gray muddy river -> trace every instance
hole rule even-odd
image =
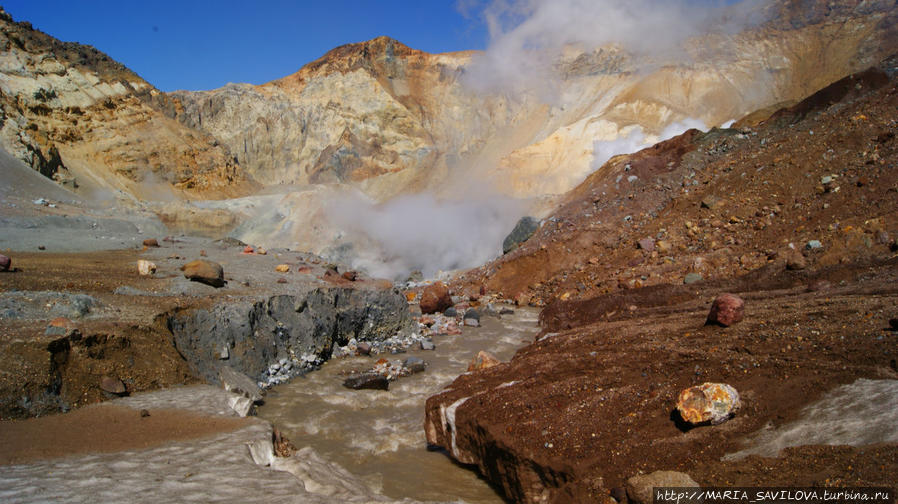
[[[471,503],[503,503],[494,491],[471,470],[458,466],[442,453],[427,450],[423,429],[425,401],[466,370],[471,359],[479,350],[487,350],[503,360],[509,360],[518,348],[531,341],[538,331],[536,310],[518,310],[514,315],[503,315],[501,319],[483,316],[480,328],[465,327],[461,336],[435,336],[436,351],[409,350],[407,354],[335,359],[324,364],[321,369],[270,390],[259,416],[277,425],[299,448],[311,446],[326,459],[337,463],[362,479],[372,490],[393,498],[410,498],[418,500],[460,501]],[[420,357],[428,363],[427,371],[391,382],[389,391],[348,390],[342,384],[348,370],[368,370],[380,357],[405,359],[410,356]]]

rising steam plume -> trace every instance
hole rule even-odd
[[[607,46],[626,55],[631,64],[656,65],[684,62],[693,57],[684,47],[684,41],[711,31],[734,33],[760,21],[761,1],[749,0],[740,3],[678,0],[499,0],[489,3],[461,2],[458,7],[468,15],[482,17],[492,37],[487,50],[467,67],[461,81],[472,93],[513,96],[525,95],[554,107],[561,107],[558,90],[563,80],[557,63],[572,46],[583,53]],[[485,189],[474,191],[462,187],[454,198],[427,193],[399,197],[379,205],[356,193],[332,201],[327,213],[333,224],[345,231],[346,243],[352,243],[351,262],[375,275],[398,279],[417,269],[431,276],[439,270],[473,267],[499,255],[503,238],[526,211],[526,204]],[[632,152],[693,127],[706,128],[700,120],[690,119],[661,125],[651,134],[636,125],[622,130],[619,139],[594,143],[593,171],[613,155]],[[494,167],[458,167],[467,180],[485,180]],[[639,72],[646,69],[632,65],[627,71]]]

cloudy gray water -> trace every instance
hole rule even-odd
[[[776,428],[766,428],[747,439],[747,448],[723,458],[733,460],[754,454],[773,458],[786,447],[809,445],[843,445],[860,446],[879,443],[898,443],[898,380],[877,380],[861,379],[853,383],[838,387],[804,409],[800,419]]]
[[[372,490],[392,498],[410,498],[418,500],[461,501],[472,503],[503,503],[493,490],[471,470],[454,465],[444,454],[427,450],[423,429],[425,401],[465,371],[472,357],[480,350],[490,351],[502,360],[509,360],[518,348],[531,341],[538,331],[536,310],[519,310],[515,315],[504,315],[501,320],[484,316],[481,328],[465,328],[461,336],[435,336],[436,351],[412,350],[408,354],[336,359],[326,363],[321,369],[272,390],[258,415],[277,425],[297,447],[311,446],[326,459],[338,464],[363,480]],[[419,356],[429,363],[425,372],[392,382],[388,391],[350,390],[343,387],[344,373],[354,369],[363,370],[371,368],[379,357],[404,359],[410,356]]]
[[[66,503],[159,503],[262,502],[270,504],[390,503],[389,499],[374,494],[359,480],[341,468],[322,458],[310,448],[304,448],[291,458],[274,458],[273,453],[271,424],[257,419],[250,419],[247,426],[237,430],[197,439],[171,442],[154,448],[70,456],[11,466],[0,466],[0,502],[21,504]],[[236,413],[227,405],[233,394],[207,385],[163,389],[110,402],[135,409],[135,417],[140,409],[181,409],[208,415],[235,417]]]

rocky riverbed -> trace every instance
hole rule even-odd
[[[472,360],[479,351],[487,350],[502,360],[510,359],[519,348],[532,340],[537,331],[537,310],[523,309],[503,315],[482,315],[480,327],[464,327],[456,334],[435,334],[431,336],[433,347],[417,345],[400,354],[354,355],[328,361],[317,371],[271,390],[259,412],[259,416],[274,423],[298,446],[310,446],[327,459],[341,465],[375,489],[389,497],[428,500],[460,499],[471,504],[502,503],[501,497],[474,472],[456,464],[442,451],[429,449],[422,429],[425,399],[443,388],[460,374],[466,373]],[[388,390],[351,390],[342,385],[348,375],[374,367],[380,359],[406,361],[420,359],[424,370],[391,382]],[[427,324],[435,317],[422,317]]]

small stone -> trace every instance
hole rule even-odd
[[[697,273],[690,273],[686,275],[685,275],[683,283],[686,284],[691,284],[702,281],[703,280],[703,276],[701,274]]]
[[[876,234],[876,238],[878,243],[882,245],[887,245],[891,243],[889,233],[883,230],[879,230]],[[2,269],[2,265],[0,265],[0,269]]]
[[[219,354],[219,359],[221,360],[225,360],[229,359],[229,349],[227,345],[223,346]]]
[[[689,475],[681,472],[671,471],[656,471],[646,475],[639,475],[628,478],[626,486],[626,494],[632,504],[652,504],[654,501],[654,488],[661,487],[688,488],[698,488],[699,484],[694,481]]]
[[[4,255],[0,254],[0,272],[5,272],[10,270],[11,264],[11,259],[8,257]]]
[[[276,280],[276,283],[281,284],[285,284],[289,282],[285,279],[286,278],[281,277]]]
[[[282,273],[288,273],[290,270],[290,266],[286,264],[280,264],[275,267],[275,271]]]
[[[617,503],[625,503],[627,499],[627,493],[625,487],[615,487],[610,490],[610,494],[612,498],[614,498]]]
[[[403,364],[404,367],[408,369],[411,374],[419,373],[425,371],[426,367],[426,363],[423,359],[416,357],[408,357]]]
[[[419,304],[423,314],[428,314],[441,312],[453,305],[449,290],[447,286],[441,282],[436,282],[424,288]]]
[[[254,248],[252,246],[248,245],[247,244],[244,248],[242,253],[245,254],[254,254],[255,252]]]
[[[126,388],[124,384],[120,379],[114,378],[107,376],[103,376],[100,381],[100,387],[103,391],[111,393],[117,395],[122,395],[126,393]]]
[[[191,280],[209,285],[218,288],[224,286],[223,268],[220,264],[210,261],[201,259],[190,262],[181,267],[185,277]]]
[[[359,342],[356,348],[359,355],[370,355],[371,351],[371,346],[369,343],[365,342]]]
[[[464,325],[470,327],[480,327],[480,321],[476,319],[466,318],[463,322]]]
[[[368,389],[379,390],[388,390],[389,386],[389,381],[386,377],[379,374],[371,373],[364,373],[358,375],[350,376],[344,381],[343,386],[354,390]]]
[[[741,403],[739,395],[735,388],[727,384],[706,382],[699,386],[692,387],[682,390],[679,394],[676,407],[682,419],[692,424],[700,424],[709,422],[713,425],[717,425],[726,421],[740,409]]]
[[[352,282],[356,281],[358,277],[358,273],[355,271],[351,270],[343,273],[342,276],[345,279]]]
[[[442,313],[447,317],[457,317],[458,312],[456,308],[454,307],[449,307]]]
[[[140,412],[140,416],[141,418],[145,418],[150,417],[150,412],[146,409],[141,409]]]
[[[137,261],[138,272],[140,276],[149,276],[154,274],[157,270],[156,264],[150,261],[141,259]]]
[[[672,250],[672,246],[670,242],[665,240],[658,240],[655,245],[656,249],[661,253],[667,253]]]
[[[496,366],[501,362],[494,356],[488,352],[484,351],[480,351],[471,361],[467,369],[468,372],[481,370]]]
[[[272,441],[273,443],[275,456],[280,457],[289,457],[296,453],[297,450],[293,443],[276,428],[274,428],[272,434]]]
[[[833,285],[828,280],[819,279],[810,283],[807,288],[807,292],[816,292],[831,289]]]
[[[421,341],[420,342],[420,347],[422,350],[429,351],[435,350],[435,344],[431,341],[433,340],[426,339]]]
[[[786,263],[786,270],[796,271],[805,269],[807,266],[807,260],[802,254],[795,250],[790,249],[785,253]]]
[[[707,209],[716,209],[723,206],[724,200],[721,198],[713,195],[709,195],[704,197],[701,201],[700,207]]]
[[[77,326],[73,321],[64,317],[58,317],[51,320],[45,331],[45,336],[55,336],[68,337],[77,331]]]
[[[39,251],[40,249],[41,251],[46,250],[46,247],[44,245],[40,245],[37,247]]]
[[[655,250],[655,242],[651,237],[638,240],[637,244],[638,248],[639,248],[648,252],[651,252]]]
[[[706,323],[711,324],[718,324],[725,327],[729,326],[742,320],[744,316],[744,302],[740,297],[733,294],[725,293],[718,296],[714,301],[710,310]]]
[[[470,319],[475,320],[479,322],[481,318],[480,313],[475,309],[471,308],[465,311],[464,317],[463,317],[466,321]]]
[[[822,243],[818,240],[809,240],[806,245],[806,249],[811,250],[815,250],[823,248],[823,247]]]
[[[159,244],[156,238],[149,238],[144,240],[143,241],[143,246],[148,247],[159,247]]]
[[[48,326],[45,330],[44,336],[56,336],[65,337],[69,335],[70,331],[62,327]]]

